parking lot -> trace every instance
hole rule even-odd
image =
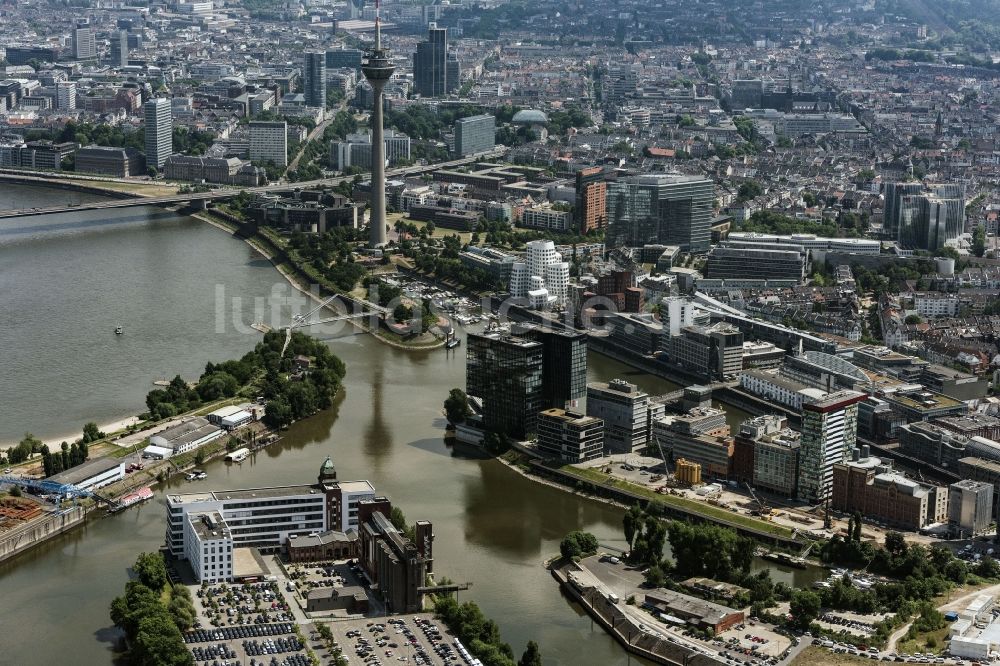
[[[192,653],[195,664],[208,664],[214,666],[306,666],[312,663],[305,651],[305,646],[295,634],[297,625],[290,622],[269,624],[244,625],[204,629],[197,629],[184,635],[184,639]]]
[[[464,663],[458,654],[453,635],[428,612],[416,615],[396,616],[384,618],[333,622],[329,624],[335,640],[351,664],[360,662],[370,666],[387,666],[391,664],[443,665]]]
[[[275,582],[260,582],[244,584],[222,584],[191,587],[197,618],[194,630],[185,634],[184,638],[197,666],[306,666],[311,663],[305,646],[298,637],[298,626]]]
[[[726,643],[725,649],[731,651],[742,650],[744,654],[756,656],[777,657],[783,654],[791,645],[790,638],[781,635],[764,625],[748,621],[742,629],[734,628],[719,634],[718,638]]]

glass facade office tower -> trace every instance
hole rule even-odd
[[[307,51],[304,55],[304,92],[306,106],[313,107],[326,108],[326,63],[327,53],[322,51]]]
[[[121,67],[125,67],[129,64],[128,60],[130,47],[129,46],[129,32],[126,30],[120,30],[112,37],[110,45],[110,58],[112,66]]]
[[[170,100],[165,98],[153,98],[144,103],[144,132],[146,159],[147,165],[161,169],[166,160],[172,153],[172,113]]]
[[[905,183],[891,183],[886,185],[883,225],[886,234],[898,241],[903,248],[914,249],[935,250],[945,245],[947,241],[956,238],[964,232],[965,222],[965,190],[962,184],[932,184],[924,188],[921,184]]]
[[[447,77],[447,28],[437,28],[436,23],[430,23],[428,39],[418,43],[413,58],[414,86],[417,93],[424,97],[430,97],[443,96],[449,91]]]
[[[526,439],[536,432],[537,415],[543,408],[543,343],[496,332],[486,332],[481,334],[468,333],[467,339],[466,392],[483,400],[483,422],[487,429],[521,440]]]
[[[922,183],[886,183],[884,192],[883,225],[883,232],[889,239],[897,240],[899,232],[900,208],[902,197],[920,194],[922,190]]]
[[[543,345],[543,376],[542,395],[544,408],[573,409],[579,407],[579,401],[587,396],[587,335],[570,330],[554,329],[527,323],[514,325],[512,333],[520,337],[539,342]]]
[[[710,245],[710,227],[714,204],[714,186],[713,181],[693,176],[669,175],[650,175],[635,177],[609,184],[607,188],[606,205],[608,225],[608,244],[615,247],[625,246],[638,247],[649,244],[677,245],[686,252],[708,252]]]

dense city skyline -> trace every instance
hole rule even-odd
[[[668,664],[805,666],[886,661],[980,665],[1000,657],[1000,563],[1000,150],[1000,0],[748,0],[368,2],[349,0],[28,0],[0,3],[0,276],[9,323],[0,374],[11,382],[0,438],[0,553],[13,606],[0,625],[11,660],[39,664],[79,647],[81,663],[178,664],[461,664],[494,666]],[[69,598],[87,610],[63,626],[49,600]],[[49,295],[51,308],[25,296],[36,289]]]

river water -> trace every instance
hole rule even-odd
[[[200,221],[151,208],[0,221],[0,440],[16,438],[27,429],[43,437],[73,432],[86,420],[105,422],[140,411],[151,380],[176,374],[194,378],[207,361],[240,356],[260,337],[245,325],[260,317],[251,302],[270,304],[285,290],[283,279],[243,243]],[[331,409],[289,428],[281,444],[234,466],[218,460],[205,466],[210,478],[196,487],[218,489],[303,483],[313,479],[326,455],[334,459],[340,479],[367,479],[403,509],[409,520],[428,519],[435,525],[435,572],[473,585],[458,598],[475,600],[498,624],[518,655],[529,639],[540,643],[546,665],[612,666],[629,662],[621,648],[564,596],[542,565],[568,531],[583,529],[595,533],[604,544],[622,547],[621,510],[529,480],[470,449],[445,443],[441,403],[450,388],[464,385],[464,353],[399,351],[348,328],[322,335],[348,366],[345,389]],[[165,523],[161,489],[153,502],[115,517],[100,519],[0,566],[0,588],[5,609],[0,615],[0,664],[45,664],[56,663],[111,664],[115,632],[109,627],[108,602],[123,589],[127,568],[138,552],[156,550],[163,542]],[[589,374],[594,380],[623,376],[653,393],[666,393],[676,386],[591,353]],[[80,199],[74,194],[4,186],[0,206],[30,207]],[[805,585],[815,573],[773,569],[776,579]],[[120,320],[127,334],[117,339],[111,329]],[[179,479],[170,483],[176,490],[195,487]],[[288,317],[290,306],[281,306],[275,316]],[[245,299],[234,307],[232,296]]]

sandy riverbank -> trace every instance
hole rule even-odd
[[[110,422],[99,426],[99,430],[109,435],[113,433],[125,430],[131,426],[141,423],[140,419],[136,416],[132,416]],[[82,438],[82,423],[80,430],[71,433],[56,437],[50,437],[42,440],[42,443],[50,448],[58,448],[62,442],[73,442]],[[5,450],[18,444],[18,441],[0,442],[0,450]]]

